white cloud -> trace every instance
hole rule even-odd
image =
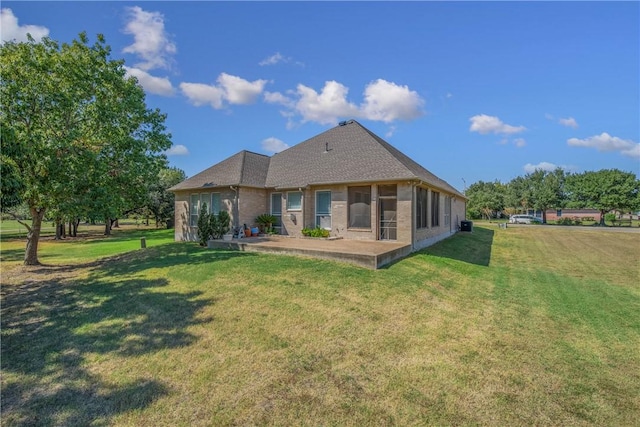
[[[295,61],[292,57],[286,57],[279,52],[276,53],[266,58],[259,62],[259,65],[262,66],[275,65],[279,63],[291,63],[304,68],[305,64],[299,61]]]
[[[422,108],[424,104],[424,100],[419,96],[417,92],[409,90],[408,86],[400,86],[382,79],[379,79],[366,86],[364,93],[365,98],[361,108],[361,115],[370,120],[382,121],[388,123],[398,119],[405,120],[411,120],[423,115]]]
[[[576,121],[573,117],[568,117],[570,118],[560,118],[558,121],[558,123],[564,126],[574,128],[574,129],[579,127]]]
[[[223,101],[224,91],[218,87],[210,85],[198,83],[188,83],[182,82],[179,86],[182,92],[189,100],[195,106],[207,105],[208,104],[215,109],[219,109],[223,108]]]
[[[209,104],[215,109],[223,109],[225,101],[231,104],[245,105],[254,103],[258,97],[262,92],[267,81],[265,80],[256,80],[251,82],[236,76],[230,75],[222,72],[217,79],[217,85],[210,85],[199,83],[190,83],[184,82],[180,84],[180,88],[183,93],[193,104],[197,106]]]
[[[217,80],[220,85],[224,90],[225,94],[225,98],[229,103],[245,105],[254,103],[263,90],[267,80],[256,80],[251,82],[236,76],[230,75],[225,73],[221,73]]]
[[[629,148],[621,151],[622,154],[636,159],[640,159],[640,143],[636,143],[636,144]]]
[[[168,96],[173,95],[175,91],[170,81],[167,77],[156,77],[151,75],[145,71],[137,68],[125,67],[124,67],[128,76],[136,77],[140,85],[148,92],[154,94]]]
[[[186,155],[190,154],[186,146],[179,144],[177,145],[173,145],[170,149],[165,152],[166,153],[164,154],[177,156],[178,155]]]
[[[35,41],[39,41],[44,37],[49,36],[49,29],[45,27],[36,25],[19,25],[18,19],[9,8],[2,8],[0,11],[0,26],[1,40],[3,43],[8,41],[27,42],[27,34],[29,34],[33,37]]]
[[[527,129],[523,126],[514,126],[503,123],[498,117],[483,114],[474,116],[469,119],[471,121],[470,132],[477,132],[481,134],[487,134],[492,133],[497,134],[508,135],[522,132]]]
[[[396,130],[396,126],[390,126],[388,130],[385,134],[385,138],[391,138],[394,134]]]
[[[134,39],[134,43],[122,49],[124,53],[131,53],[136,55],[144,61],[134,65],[138,68],[147,71],[153,69],[162,68],[166,69],[170,68],[172,57],[177,51],[176,45],[170,39],[169,35],[165,32],[164,23],[164,16],[159,12],[147,12],[137,6],[126,8],[128,21],[123,31],[126,34],[133,35]]]
[[[406,87],[379,78],[365,87],[364,94],[364,99],[360,107],[347,99],[349,88],[336,81],[327,81],[319,93],[313,88],[301,84],[297,85],[297,90],[285,95],[279,92],[266,92],[264,98],[265,102],[282,105],[288,108],[290,112],[284,113],[288,119],[288,126],[292,125],[294,116],[300,116],[302,122],[314,122],[322,124],[335,124],[341,118],[361,118],[388,123],[398,120],[410,120],[423,115],[422,107],[425,101],[415,92]]]
[[[270,153],[278,153],[287,149],[289,145],[278,139],[273,137],[271,137],[262,141],[261,145],[264,150]]]
[[[295,100],[284,95],[279,92],[271,92],[265,91],[264,98],[265,102],[275,104],[280,104],[288,107],[292,109],[295,108]]]
[[[526,144],[526,143],[525,139],[521,138],[516,138],[513,142],[516,147],[520,148],[525,146]]]
[[[549,162],[541,162],[540,164],[534,165],[530,163],[526,164],[523,168],[526,173],[532,173],[536,171],[537,170],[541,170],[550,172],[553,171],[559,167],[559,166]]]
[[[303,122],[311,121],[323,124],[333,124],[337,122],[339,117],[351,117],[360,115],[358,109],[354,104],[347,101],[346,97],[349,89],[345,86],[335,81],[327,81],[319,94],[312,88],[299,84],[297,87],[297,94],[299,98],[295,106],[296,112],[302,116]]]
[[[260,62],[259,63],[260,66],[270,65],[274,65],[280,62],[288,62],[290,58],[285,58],[283,55],[278,52],[274,53],[276,54],[270,56],[266,58]]]
[[[596,148],[599,151],[604,152],[617,151],[626,156],[634,158],[640,159],[640,143],[637,143],[631,140],[626,140],[612,136],[605,132],[601,134],[582,139],[574,138],[567,140],[568,145],[572,146]]]

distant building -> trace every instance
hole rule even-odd
[[[546,211],[547,220],[549,221],[553,220],[554,221],[560,218],[579,218],[584,220],[586,218],[591,218],[594,220],[599,222],[601,217],[599,210],[595,209],[550,209]],[[536,216],[542,217],[541,211],[537,211]]]

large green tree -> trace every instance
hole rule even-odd
[[[471,214],[475,216],[481,216],[491,220],[495,212],[503,210],[504,204],[505,187],[499,181],[491,182],[480,181],[471,185],[466,191],[465,195],[469,198],[468,205],[468,209]]]
[[[28,204],[32,224],[23,223],[28,230],[25,260],[26,265],[38,264],[38,245],[42,220],[49,210],[63,216],[65,211],[98,213],[104,218],[115,217],[129,205],[144,199],[148,182],[156,177],[159,169],[167,161],[161,153],[170,147],[171,141],[164,125],[165,116],[158,111],[146,108],[144,91],[134,78],[127,78],[122,61],[110,59],[110,48],[100,34],[92,45],[83,32],[70,44],[60,44],[48,38],[36,43],[33,39],[22,43],[8,42],[0,46],[0,125],[2,129],[2,167],[12,173],[7,188],[2,180],[2,199]]]
[[[568,176],[565,185],[570,207],[598,209],[601,214],[600,224],[604,226],[604,214],[613,210],[624,211],[628,212],[640,208],[639,203],[640,183],[635,174],[614,169],[605,169],[597,171],[589,171]]]
[[[532,208],[542,211],[542,222],[547,223],[546,216],[546,210],[552,208],[560,208],[564,203],[564,190],[565,174],[562,168],[557,168],[553,171],[537,170],[532,173],[527,173],[523,179],[523,197]]]
[[[510,181],[506,186],[505,193],[505,211],[510,215],[520,212],[525,212],[530,207],[526,192],[527,184],[524,178],[519,176]]]
[[[148,194],[148,200],[146,208],[153,216],[157,227],[162,224],[167,224],[174,218],[175,202],[175,194],[166,190],[171,187],[181,182],[186,179],[186,175],[181,169],[173,167],[167,167],[160,170],[157,178],[150,186]]]

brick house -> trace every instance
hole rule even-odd
[[[578,218],[583,220],[587,219],[592,220],[599,222],[601,217],[600,211],[596,209],[547,209],[546,212],[546,217],[548,221],[554,221],[565,217],[572,218]]]
[[[281,235],[302,236],[301,229],[319,226],[329,230],[332,236],[361,240],[388,240],[409,244],[414,251],[456,233],[466,213],[466,197],[446,182],[440,179],[354,120],[350,120],[270,157],[247,151],[242,151],[180,183],[170,189],[175,195],[175,240],[196,240],[197,231],[196,226],[200,204],[205,201],[214,213],[224,208],[231,214],[233,226],[254,225],[256,216],[269,212],[278,218],[277,229]]]

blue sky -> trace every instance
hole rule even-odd
[[[639,2],[321,2],[2,2],[1,40],[24,39],[26,32],[68,43],[83,30],[94,40],[97,33],[104,34],[115,58],[124,58],[129,74],[136,76],[147,92],[147,105],[169,114],[166,123],[175,146],[167,153],[171,164],[184,170],[189,177],[243,149],[266,154],[297,144],[348,119],[355,119],[458,189],[480,180],[508,180],[538,168],[547,169],[559,166],[573,172],[615,168],[640,174],[640,11]]]

